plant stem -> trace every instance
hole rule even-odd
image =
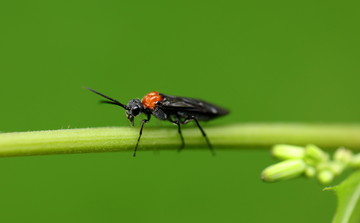
[[[269,148],[275,144],[287,144],[298,145],[315,144],[322,148],[333,149],[341,146],[360,151],[360,125],[305,124],[236,124],[233,125],[205,127],[205,130],[209,137],[213,145],[217,150],[224,149],[259,148]],[[139,133],[137,128],[125,127],[106,127],[100,128],[71,129],[27,132],[4,133],[0,134],[0,157],[39,155],[80,153],[122,151],[126,151],[133,150]],[[180,145],[180,140],[176,128],[149,128],[145,129],[139,146],[139,150],[153,150],[178,149]],[[187,147],[198,148],[206,148],[207,145],[200,132],[197,128],[184,128],[183,132]]]

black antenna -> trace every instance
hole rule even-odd
[[[105,98],[111,101],[100,101],[101,103],[105,103],[117,105],[122,107],[127,110],[128,110],[128,107],[125,105],[116,100],[105,95],[90,88],[86,87],[83,87],[88,90]]]

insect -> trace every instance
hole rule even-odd
[[[120,102],[101,93],[89,88],[85,88],[107,99],[100,102],[119,106],[125,109],[127,118],[133,127],[134,123],[134,117],[142,113],[146,115],[146,118],[141,121],[140,131],[133,155],[135,158],[136,153],[142,134],[144,125],[149,122],[152,115],[161,120],[166,120],[176,125],[181,139],[181,146],[178,151],[180,151],[184,148],[185,144],[181,129],[181,125],[184,125],[192,121],[194,121],[204,137],[209,148],[214,156],[214,150],[205,132],[198,121],[208,121],[227,114],[230,112],[225,109],[202,100],[184,97],[172,96],[153,91],[144,96],[142,100],[138,99],[133,99],[129,101],[127,105],[123,104]]]

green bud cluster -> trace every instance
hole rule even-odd
[[[332,182],[334,178],[342,173],[346,168],[360,168],[360,154],[354,155],[350,150],[343,148],[337,149],[331,159],[328,153],[325,152],[317,146],[311,144],[303,147],[282,144],[273,146],[271,153],[275,157],[282,161],[266,168],[261,175],[262,180],[266,182],[276,182],[301,176],[305,176],[308,178],[315,178],[322,184],[328,184]]]

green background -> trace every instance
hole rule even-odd
[[[0,131],[6,132],[68,128],[128,125],[124,112],[117,108],[98,104],[98,97],[80,87],[88,86],[126,103],[130,99],[140,97],[150,91],[155,90],[169,94],[202,98],[229,108],[232,114],[203,126],[232,123],[259,122],[339,122],[354,123],[360,120],[359,82],[360,18],[357,1],[199,1],[79,1],[36,1],[0,1]],[[174,151],[139,152],[135,160],[130,153],[114,153],[8,158],[0,159],[0,222],[262,222],[329,222],[335,210],[336,198],[331,192],[322,192],[322,186],[311,180],[299,179],[273,184],[262,183],[259,176],[263,168],[275,162],[267,151],[253,150],[231,151],[217,151],[217,156],[213,158],[207,150],[186,150],[179,154]],[[176,127],[159,121],[152,121],[152,126]]]

